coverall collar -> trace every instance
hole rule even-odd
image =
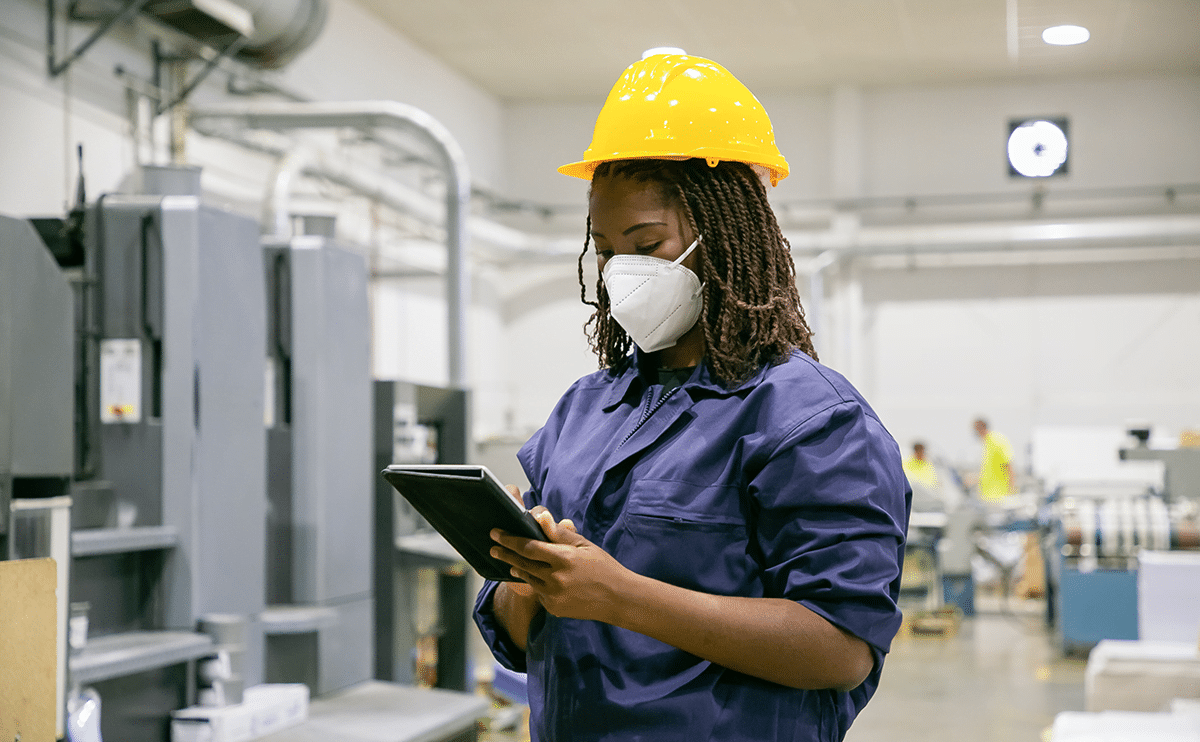
[[[633,353],[633,362],[622,373],[609,375],[611,388],[605,398],[603,408],[607,411],[613,409],[632,395],[636,398],[640,396],[647,386],[657,382],[657,366],[652,354],[645,353],[635,346]],[[731,396],[756,387],[762,380],[766,372],[766,366],[758,368],[747,380],[732,388],[724,387],[715,376],[706,360],[702,360],[697,369],[682,387],[694,400],[705,396],[722,397]]]

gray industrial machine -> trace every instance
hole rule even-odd
[[[69,484],[73,469],[73,387],[72,368],[73,330],[71,285],[29,222],[0,215],[0,558],[55,557],[59,584],[65,584],[69,577],[69,538],[66,532]],[[66,590],[58,590],[58,625],[56,683],[59,734],[63,728],[63,703],[66,679],[65,652]]]
[[[269,607],[262,617],[267,636],[266,677],[267,682],[306,682],[315,694],[325,694],[371,678],[373,637],[371,509],[372,498],[370,325],[365,259],[322,235],[305,235],[284,243],[265,243],[263,250],[266,282],[267,330],[266,412],[268,475],[266,597]]]
[[[212,639],[196,630],[203,616],[241,616],[250,622],[236,668],[238,686],[262,683],[263,633],[257,619],[265,605],[265,471],[263,349],[265,344],[264,277],[256,221],[201,203],[198,170],[186,168],[146,168],[146,195],[105,195],[87,210],[85,285],[79,382],[86,387],[77,431],[82,449],[91,452],[74,487],[72,600],[90,605],[88,645],[70,659],[71,677],[77,683],[95,686],[103,699],[102,734],[112,739],[155,739],[165,736],[166,713],[194,701],[194,661],[211,651]]]
[[[29,222],[0,215],[0,547],[5,545],[9,529],[10,500],[14,497],[40,497],[66,495],[73,468],[72,292],[69,283]],[[0,558],[9,552],[3,547]]]
[[[376,623],[375,677],[407,684],[424,683],[451,690],[473,690],[473,681],[468,672],[468,613],[471,572],[462,559],[428,523],[378,474],[392,463],[464,463],[468,461],[469,400],[467,391],[388,380],[374,382],[374,567]],[[425,661],[417,647],[432,644],[431,681],[419,668]]]
[[[1119,451],[1120,460],[1163,461],[1164,467],[1163,488],[1165,497],[1168,501],[1189,500],[1200,502],[1200,447],[1152,448],[1148,445],[1150,428],[1134,428],[1128,432],[1138,443],[1134,446],[1123,447]]]
[[[1138,606],[1139,557],[1142,551],[1200,550],[1200,449],[1153,449],[1148,446],[1149,428],[1135,428],[1128,431],[1138,442],[1118,450],[1119,460],[1156,460],[1164,462],[1162,489],[1140,487],[1117,483],[1096,483],[1061,487],[1054,497],[1051,511],[1052,553],[1047,555],[1051,604],[1064,650],[1086,650],[1103,639],[1139,639]]]

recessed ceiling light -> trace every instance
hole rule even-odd
[[[1048,44],[1057,45],[1074,45],[1083,43],[1089,40],[1090,36],[1088,29],[1075,25],[1060,25],[1047,28],[1042,33],[1043,41]]]
[[[656,47],[645,50],[642,54],[642,59],[644,60],[651,56],[666,54],[686,55],[686,53],[683,49],[675,47]]]

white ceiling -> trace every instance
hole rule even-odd
[[[675,46],[720,62],[756,92],[839,85],[888,85],[1062,77],[1089,77],[1154,73],[1200,74],[1200,0],[599,0],[357,0],[360,4],[442,62],[503,100],[602,100],[623,69],[651,46]],[[1065,22],[1089,27],[1092,39],[1079,47],[1051,47],[1040,40],[1042,29]]]

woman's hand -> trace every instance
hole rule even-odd
[[[533,619],[542,608],[534,591],[526,584],[515,582],[501,582],[493,595],[493,610],[499,622],[511,639],[522,651],[526,650],[530,626]],[[509,493],[519,500],[521,495],[518,487],[510,484],[505,486]]]
[[[514,536],[499,530],[492,530],[492,538],[498,544],[491,549],[491,555],[513,566],[512,574],[526,584],[541,605],[557,617],[611,621],[614,601],[622,583],[631,573],[603,550],[579,534],[571,520],[556,521],[544,507],[538,506],[531,511],[550,541],[545,542]]]
[[[504,582],[496,596],[530,593],[528,599],[558,617],[601,621],[645,635],[735,671],[796,688],[850,690],[862,682],[872,669],[873,658],[867,644],[795,601],[778,598],[752,598],[704,594],[635,574],[580,534],[570,520],[556,521],[548,511],[538,506],[532,512],[551,542],[526,539],[494,529],[491,555],[513,566],[511,573],[527,584]],[[524,619],[524,634],[513,639],[524,649],[530,619]]]

